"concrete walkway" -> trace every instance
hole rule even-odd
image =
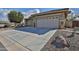
[[[35,51],[40,51],[42,47],[43,49],[44,46],[48,41],[54,34],[57,30],[52,30],[42,35],[35,34],[33,33],[25,32],[14,30],[8,30],[0,32],[0,42],[5,46],[7,50],[12,51],[30,51],[28,50],[32,51],[30,50]]]
[[[0,43],[0,51],[7,51],[7,50],[1,42]]]

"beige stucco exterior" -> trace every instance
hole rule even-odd
[[[29,19],[28,20],[27,22],[26,20],[26,24],[30,26],[37,27],[44,27],[55,28],[53,27],[60,28],[65,28],[67,19],[66,19],[68,14],[70,13],[69,8],[63,8],[65,9],[53,10],[45,12],[43,12],[31,15]],[[50,25],[51,25],[51,26],[50,27]],[[54,25],[55,25],[55,26],[54,27]]]
[[[59,26],[58,24],[59,28],[64,28],[66,19],[65,20],[65,16],[64,13],[57,13],[55,14],[50,14],[46,15],[36,16],[30,19],[29,20],[27,23],[28,25],[36,27],[37,25],[37,20],[44,19],[48,19],[50,22],[50,19],[54,19],[59,20]]]

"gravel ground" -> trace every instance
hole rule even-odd
[[[61,32],[57,34],[64,35],[67,41],[69,42],[70,46],[68,49],[68,50],[73,51],[79,51],[79,34],[74,33],[74,35],[73,35],[69,37],[67,37],[72,34],[71,32],[65,31],[58,31]],[[68,36],[67,36],[67,35],[68,35]]]
[[[42,50],[43,51],[79,51],[79,34],[76,34],[76,32],[73,36],[72,33],[72,32],[68,30],[59,30],[54,34],[53,38],[52,36],[51,38],[47,44],[46,44]],[[51,46],[51,42],[55,39],[55,37],[63,35],[67,42],[69,43],[70,47],[66,48],[55,48],[52,44]]]

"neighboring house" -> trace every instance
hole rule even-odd
[[[79,27],[79,17],[76,17],[72,22],[72,27]]]
[[[4,27],[6,25],[4,24],[0,24],[0,28]]]
[[[0,28],[3,28],[8,26],[9,22],[7,21],[0,21]]]
[[[69,9],[67,8],[63,8],[65,9],[53,10],[45,12],[43,12],[31,15],[32,16],[28,18],[30,19],[25,19],[26,21],[26,25],[29,26],[40,28],[65,28],[66,23],[65,25],[65,23],[67,19],[66,19],[68,14],[70,13]]]

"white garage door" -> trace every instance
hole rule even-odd
[[[38,20],[37,21],[37,27],[42,28],[59,28],[59,20],[57,19],[40,19]]]

